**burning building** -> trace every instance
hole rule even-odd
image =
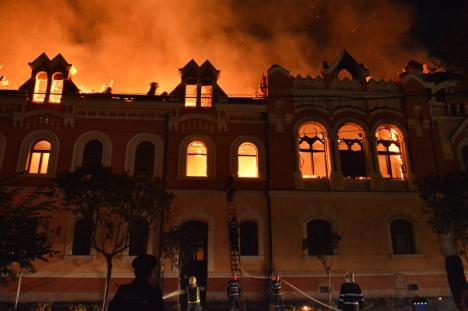
[[[57,172],[97,163],[134,174],[146,173],[163,179],[168,190],[176,195],[169,226],[179,225],[184,233],[179,260],[164,259],[164,291],[169,293],[186,284],[189,276],[195,274],[206,290],[206,301],[225,301],[225,287],[233,271],[240,273],[246,304],[264,300],[266,287],[263,275],[274,270],[284,279],[317,298],[338,297],[337,289],[347,271],[354,272],[367,298],[400,298],[418,296],[437,297],[450,295],[436,235],[431,230],[424,215],[416,181],[430,173],[468,169],[468,102],[457,94],[457,77],[446,73],[427,74],[413,61],[396,80],[382,81],[371,77],[367,68],[344,50],[331,64],[324,63],[321,75],[292,77],[287,69],[275,64],[263,74],[258,97],[229,97],[217,83],[219,72],[208,60],[200,65],[192,60],[180,69],[181,81],[170,94],[156,94],[156,88],[147,95],[95,94],[81,93],[72,80],[73,67],[60,54],[50,60],[44,53],[31,63],[31,78],[17,90],[0,90],[0,176],[7,179],[10,186],[34,186],[52,180]],[[54,241],[57,254],[47,262],[36,262],[37,272],[23,275],[20,301],[98,301],[102,295],[106,262],[91,249],[86,224],[68,214],[52,214],[53,225],[63,228]],[[145,252],[158,255],[158,231],[147,230],[146,246],[129,248],[115,261],[111,292],[132,277],[130,263],[133,256]],[[337,232],[342,238],[337,253],[332,256],[331,288],[313,249],[303,247],[303,239],[311,241],[330,232]],[[239,250],[233,254],[229,242],[229,223],[233,214],[239,223]],[[300,294],[291,288],[283,287],[286,301],[301,300]],[[17,284],[1,289],[3,299],[14,299]]]

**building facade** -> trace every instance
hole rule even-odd
[[[274,64],[262,77],[258,96],[250,98],[229,97],[217,83],[219,72],[208,60],[201,65],[192,60],[180,70],[181,82],[171,93],[158,95],[151,91],[147,95],[95,94],[81,94],[71,79],[73,68],[60,54],[51,60],[44,53],[31,63],[32,75],[20,90],[0,90],[0,176],[6,185],[29,187],[50,182],[58,172],[93,163],[101,163],[117,172],[144,173],[163,179],[168,190],[176,195],[168,226],[179,225],[186,231],[185,248],[176,259],[164,258],[164,292],[169,293],[186,284],[189,276],[195,274],[206,288],[206,300],[226,301],[225,289],[231,274],[231,259],[228,224],[233,213],[240,224],[240,245],[241,281],[245,301],[259,301],[265,298],[266,272],[275,271],[285,280],[317,298],[326,299],[330,289],[335,298],[346,271],[353,271],[367,298],[436,297],[449,295],[443,261],[436,236],[428,225],[418,193],[417,181],[429,174],[468,169],[468,104],[458,92],[460,86],[455,76],[445,73],[425,74],[419,64],[411,61],[398,79],[387,81],[372,79],[368,70],[344,50],[331,65],[326,64],[318,77],[294,77],[284,68]],[[52,225],[63,229],[53,242],[58,254],[47,262],[36,262],[37,273],[23,276],[20,301],[98,301],[104,289],[105,261],[91,249],[85,224],[64,213],[53,214]],[[133,256],[144,251],[158,255],[158,230],[149,228],[145,245],[134,245],[114,262],[112,291],[132,277],[130,265]],[[331,289],[321,263],[314,256],[314,249],[304,249],[303,242],[331,232],[341,235],[337,253],[332,256]],[[299,300],[303,297],[291,288],[283,285],[285,301]],[[14,299],[16,283],[1,290],[3,299]]]

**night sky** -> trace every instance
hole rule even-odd
[[[263,72],[273,64],[280,64],[294,74],[317,76],[324,60],[330,62],[345,48],[369,69],[373,78],[394,78],[411,58],[425,63],[436,57],[456,66],[466,66],[467,58],[468,1],[400,0],[376,0],[372,1],[354,0],[273,0],[268,2],[253,0],[198,1],[178,0],[170,1],[134,0],[67,0],[63,1],[41,0],[32,1],[22,0],[8,1],[0,0],[0,65],[4,65],[0,73],[8,78],[10,83],[0,88],[18,88],[30,75],[27,63],[45,51],[51,58],[60,52],[79,69],[74,81],[80,88],[98,91],[112,80],[115,92],[145,93],[151,81],[157,81],[162,86],[157,92],[170,91],[179,81],[178,70],[192,58],[201,63],[208,58],[221,72],[220,85],[231,95],[252,95]]]

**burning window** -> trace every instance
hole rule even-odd
[[[33,102],[36,103],[43,103],[45,99],[47,90],[48,80],[48,76],[46,72],[40,72],[36,75],[35,84],[33,98]]]
[[[207,177],[207,147],[203,142],[199,141],[194,141],[187,146],[186,170],[186,176],[197,177]]]
[[[250,177],[254,178],[258,177],[258,153],[257,149],[255,145],[251,143],[244,143],[239,146],[238,151],[238,177]]]
[[[322,126],[317,123],[311,122],[312,123],[307,123],[301,126],[299,130],[298,137],[300,168],[303,178],[308,178],[306,179],[324,177],[328,176],[325,140],[325,134],[326,132]]]
[[[60,103],[62,95],[63,87],[63,74],[59,72],[56,72],[52,77],[52,83],[50,93],[49,102],[52,103]]]
[[[91,140],[86,144],[84,148],[82,166],[85,167],[94,167],[98,166],[102,164],[103,146],[101,142],[97,140]]]
[[[396,130],[390,127],[386,126],[381,126],[376,130],[377,146],[377,152],[378,156],[379,168],[382,177],[392,179],[404,179],[404,166],[402,157],[401,144],[400,136]]]
[[[361,128],[360,128],[354,124],[345,124],[339,129],[338,136],[338,146],[342,172],[344,177],[351,177],[353,178],[366,176],[365,159],[364,146],[363,141],[364,133]]]
[[[197,97],[197,85],[195,84],[188,84],[186,85],[185,94],[185,107],[196,107]]]
[[[152,142],[147,141],[139,143],[136,149],[135,155],[134,174],[136,176],[153,176],[154,171],[155,148]]]
[[[32,148],[29,156],[29,160],[26,168],[29,174],[47,174],[51,150],[51,145],[47,140],[42,140],[35,143]]]
[[[212,106],[212,102],[213,88],[211,85],[202,85],[201,88],[201,107],[210,107]]]
[[[244,256],[258,256],[258,227],[256,222],[252,221],[245,221],[240,224],[240,254]]]
[[[411,223],[403,219],[399,219],[391,222],[390,227],[392,243],[393,253],[396,254],[415,254],[415,246],[413,232],[413,227]]]

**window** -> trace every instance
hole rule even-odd
[[[401,143],[400,137],[397,131],[390,127],[384,126],[380,126],[376,132],[377,144],[377,148],[379,167],[380,172],[384,178],[395,179],[404,179],[404,168],[401,149],[402,148]]]
[[[63,74],[59,72],[56,72],[52,77],[52,83],[50,93],[49,102],[52,103],[60,103],[62,95],[63,85]]]
[[[240,254],[243,256],[258,256],[258,232],[257,223],[252,221],[245,221],[240,224]]]
[[[194,141],[189,144],[187,148],[186,167],[186,176],[195,177],[207,177],[207,147],[203,142],[199,141]]]
[[[415,246],[413,234],[413,227],[411,223],[407,221],[402,219],[397,219],[399,220],[392,221],[390,225],[392,243],[393,253],[396,254],[415,254]]]
[[[30,152],[29,158],[26,170],[31,174],[47,174],[48,170],[49,161],[51,152],[51,145],[48,141],[44,140],[40,140],[34,144]]]
[[[101,142],[97,140],[90,140],[85,146],[83,153],[83,157],[82,166],[85,167],[93,167],[97,166],[102,165],[103,146]]]
[[[197,85],[195,84],[188,84],[186,85],[185,94],[185,107],[196,107],[197,99]]]
[[[325,134],[326,132],[323,127],[316,123],[306,123],[299,128],[299,138],[298,142],[299,146],[300,164],[300,168],[303,178],[314,178],[325,177],[328,175],[325,143]]]
[[[90,255],[91,246],[92,232],[92,222],[88,219],[80,219],[75,222],[72,250],[72,255]]]
[[[33,102],[36,103],[43,103],[45,100],[47,90],[48,80],[48,76],[46,72],[40,72],[36,75],[35,84],[33,98]]]
[[[244,143],[239,146],[238,151],[238,177],[249,177],[254,178],[258,177],[258,153],[257,149],[255,145],[251,143]]]
[[[141,221],[143,222],[138,222],[134,223],[130,230],[130,237],[128,254],[131,256],[136,256],[147,253],[148,238],[149,234],[149,226],[147,222]]]
[[[213,87],[210,85],[202,85],[201,88],[201,107],[211,107],[212,105]]]
[[[338,136],[338,146],[342,172],[344,177],[351,177],[353,178],[366,176],[365,157],[363,141],[364,133],[359,127],[353,124],[346,124],[339,129]]]
[[[139,176],[143,175],[146,176],[153,176],[154,172],[154,167],[155,149],[154,144],[148,141],[144,141],[139,144],[136,148],[135,156],[134,175]]]
[[[320,219],[311,221],[307,224],[307,251],[308,255],[312,256],[322,252],[329,239],[333,234],[332,229],[330,223],[324,220],[318,220]],[[333,251],[329,251],[329,255],[333,255]]]

